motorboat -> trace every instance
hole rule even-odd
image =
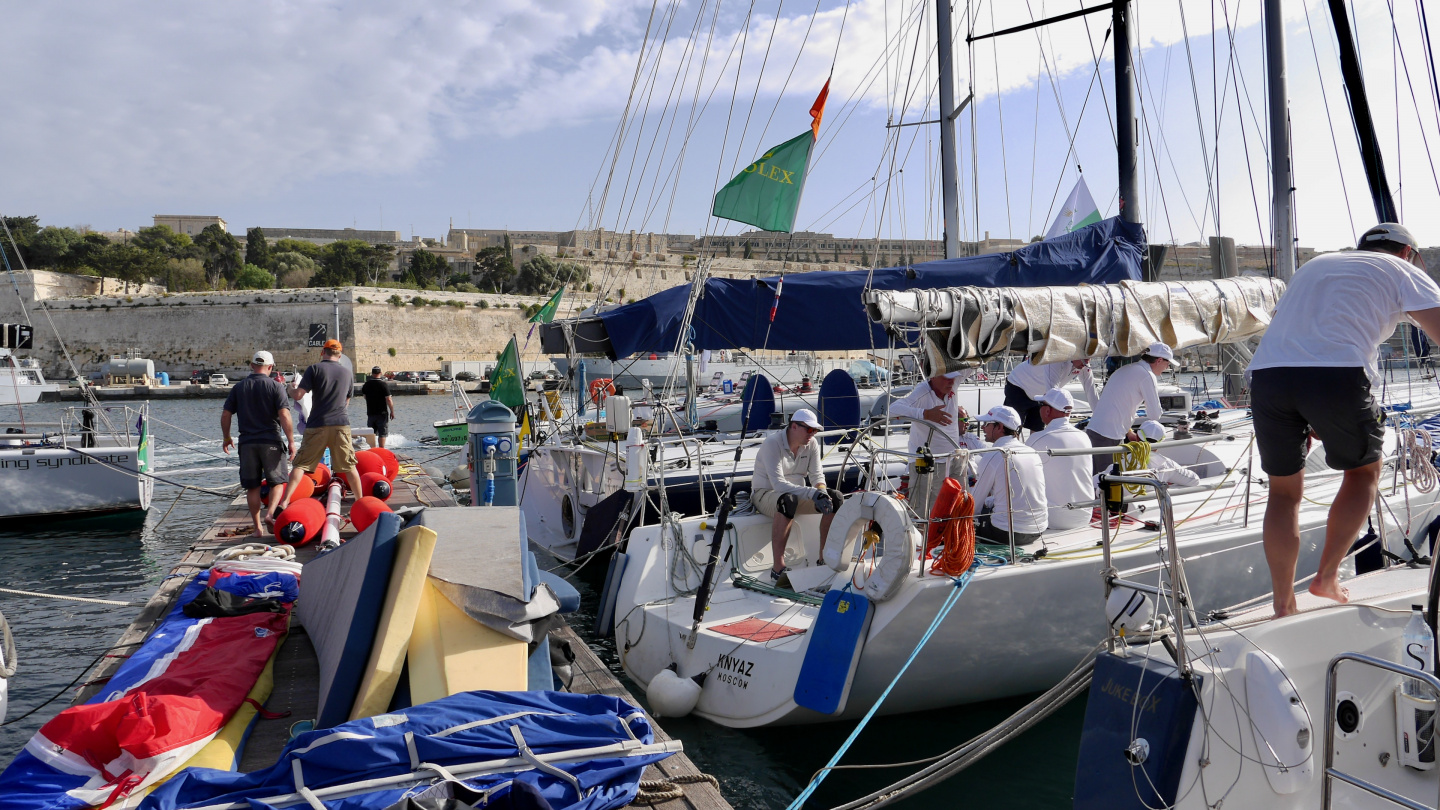
[[[37,360],[17,358],[9,349],[0,348],[0,405],[25,405],[37,402],[44,392],[55,389],[59,386],[47,383]]]

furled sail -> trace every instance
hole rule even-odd
[[[870,290],[865,299],[871,320],[891,327],[920,326],[933,368],[958,369],[1006,352],[1029,354],[1037,364],[1105,356],[1133,356],[1157,340],[1178,349],[1199,345],[1238,342],[1264,333],[1285,286],[1281,280],[1261,276],[1206,280],[1155,282],[1122,281],[1118,284],[1036,287],[955,287],[940,289]]]

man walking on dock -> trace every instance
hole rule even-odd
[[[271,486],[268,503],[271,512],[282,497],[282,485],[290,476],[287,460],[295,458],[295,442],[290,409],[284,386],[270,377],[274,364],[273,356],[267,351],[256,351],[251,360],[251,374],[231,388],[221,411],[222,449],[228,454],[234,442],[231,433],[232,419],[238,416],[240,475],[256,537],[265,535],[260,514],[262,505],[261,486],[268,481]]]
[[[366,402],[368,426],[375,431],[379,448],[385,448],[389,422],[395,418],[395,409],[392,397],[380,366],[375,366],[361,390]]]
[[[1262,539],[1272,579],[1275,616],[1297,612],[1294,584],[1300,544],[1299,511],[1303,493],[1307,441],[1312,432],[1324,445],[1327,466],[1345,473],[1328,515],[1325,542],[1310,593],[1344,603],[1349,597],[1339,581],[1339,567],[1365,524],[1376,494],[1383,454],[1384,414],[1370,392],[1380,377],[1376,362],[1378,346],[1394,332],[1397,322],[1409,318],[1433,338],[1440,335],[1440,287],[1427,275],[1415,238],[1403,225],[1383,222],[1361,235],[1356,251],[1326,254],[1310,260],[1294,275],[1249,366],[1256,443],[1270,487]]]
[[[347,409],[354,387],[353,373],[340,360],[343,347],[340,341],[332,339],[323,344],[321,361],[307,368],[298,385],[290,390],[291,396],[298,401],[308,393],[312,393],[312,403],[300,450],[295,457],[286,496],[280,505],[281,510],[289,505],[288,495],[306,472],[313,472],[321,462],[326,448],[331,451],[331,466],[334,473],[343,476],[352,493],[359,493],[363,490],[357,470]]]

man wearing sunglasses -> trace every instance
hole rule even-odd
[[[784,552],[789,531],[796,515],[821,513],[820,532],[822,553],[826,534],[842,500],[840,494],[827,489],[821,466],[819,441],[814,437],[822,429],[815,413],[809,409],[796,410],[787,427],[768,436],[757,452],[752,480],[751,502],[759,512],[773,519],[771,544],[773,557],[771,579],[778,583],[789,568],[784,563]]]

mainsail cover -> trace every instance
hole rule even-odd
[[[870,271],[817,272],[786,275],[782,294],[777,304],[775,292],[779,276],[757,279],[707,278],[692,319],[694,349],[857,350],[889,345],[884,328],[869,321],[862,300],[865,289],[896,290],[961,286],[1018,287],[1112,283],[1139,279],[1146,238],[1140,225],[1109,219],[1048,241],[1030,244],[1011,252],[944,260]],[[609,337],[612,360],[639,352],[672,351],[680,346],[679,333],[690,294],[690,285],[682,285],[600,314]]]
[[[1076,287],[1005,288],[967,287],[902,292],[872,291],[866,301],[875,322],[893,326],[920,325],[933,368],[958,369],[1006,352],[1024,353],[1040,364],[1104,356],[1134,356],[1158,340],[1178,350],[1199,345],[1238,342],[1264,333],[1285,286],[1280,280],[1261,276],[1205,280],[1108,284]]]

